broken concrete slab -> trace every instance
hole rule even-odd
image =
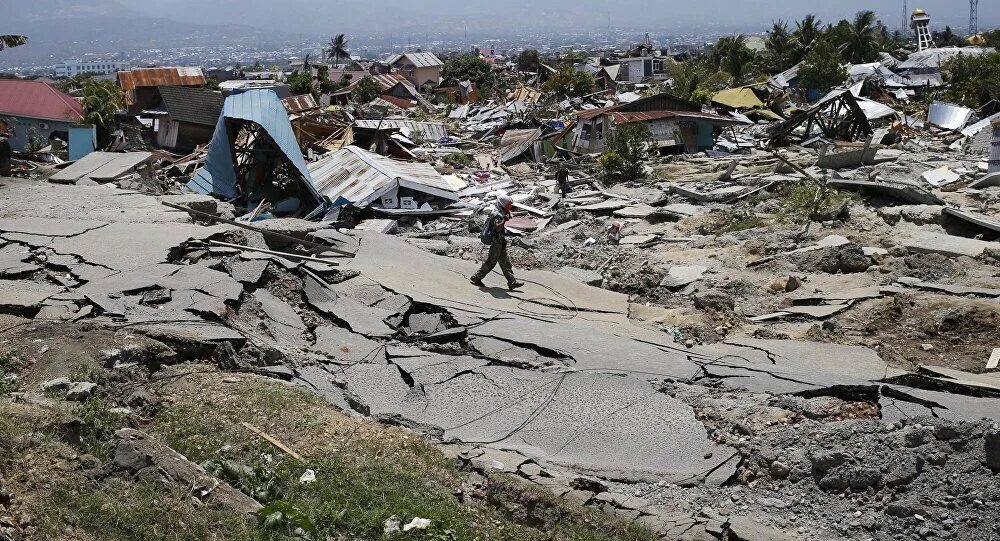
[[[610,199],[610,200],[579,206],[575,209],[589,212],[600,213],[611,213],[617,210],[623,209],[631,205],[629,201],[617,199]]]
[[[848,179],[829,179],[826,185],[838,189],[877,194],[901,201],[918,204],[944,205],[944,201],[930,192],[916,185],[902,182],[860,180]]]
[[[600,273],[590,270],[569,266],[564,266],[556,272],[572,277],[589,286],[600,287],[603,282],[603,277]]]
[[[864,347],[789,340],[762,340],[742,338],[717,344],[695,347],[693,351],[714,358],[711,362],[695,361],[701,365],[707,377],[719,377],[727,380],[730,385],[746,388],[754,392],[767,392],[773,394],[794,393],[839,385],[871,385],[889,375],[896,375],[903,372],[889,368],[875,351]]]
[[[308,344],[302,335],[307,331],[305,324],[297,313],[285,302],[264,289],[259,289],[253,293],[253,297],[260,305],[264,315],[264,324],[269,333],[281,347],[304,347]]]
[[[921,364],[918,369],[918,372],[946,381],[951,384],[960,385],[973,388],[991,391],[1000,394],[1000,375],[994,374],[977,374],[943,367]]]
[[[307,277],[304,281],[304,293],[309,304],[321,312],[330,316],[341,323],[353,332],[370,337],[390,337],[397,331],[385,323],[385,319],[396,314],[388,310],[367,306],[349,297],[339,297],[337,293],[311,277]]]
[[[1000,234],[1000,223],[988,216],[976,212],[949,207],[945,207],[941,212],[946,216],[961,220],[975,226],[991,230]]]
[[[732,451],[709,442],[689,406],[660,393],[652,392],[648,383],[636,378],[584,373],[548,374],[505,367],[483,367],[456,374],[442,383],[409,387],[395,367],[357,365],[345,370],[345,380],[353,401],[363,403],[371,415],[441,433],[442,437],[467,442],[493,442],[496,447],[516,451],[543,464],[563,465],[613,478],[718,484],[736,470]],[[629,405],[609,412],[608,403]],[[633,457],[627,464],[620,461],[621,456]]]
[[[50,284],[27,281],[0,280],[0,312],[9,314],[22,315],[34,315],[41,307],[43,302],[51,296],[64,291],[63,287]]]
[[[957,182],[961,179],[961,175],[953,171],[946,165],[939,168],[927,171],[921,174],[921,179],[933,186],[939,188]]]
[[[51,237],[72,237],[109,225],[105,222],[86,220],[66,219],[35,217],[23,217],[19,218],[0,218],[0,233],[19,233],[29,235],[35,235]]]
[[[669,269],[667,275],[660,281],[660,286],[672,289],[679,289],[702,279],[704,274],[709,268],[699,265],[692,265],[690,266],[674,266]]]
[[[122,271],[131,270],[167,261],[170,250],[192,239],[203,240],[231,229],[228,225],[207,227],[183,224],[113,223],[104,227],[93,229],[70,238],[56,238],[46,245],[58,253],[75,255],[90,263]]]
[[[851,304],[834,304],[836,305],[794,306],[784,308],[777,312],[749,318],[750,321],[757,322],[769,321],[783,318],[791,316],[807,316],[816,319],[824,319],[841,312],[849,308]]]
[[[656,208],[645,204],[639,204],[620,209],[613,212],[613,216],[620,218],[629,218],[638,219],[645,218],[657,210]]]
[[[260,503],[212,475],[177,452],[145,433],[134,429],[126,428],[115,432],[120,439],[114,451],[113,465],[137,476],[149,473],[162,476],[179,487],[192,490],[192,496],[206,503],[217,504],[242,514],[251,515],[263,507]]]
[[[386,362],[385,349],[383,344],[370,340],[363,336],[343,328],[326,325],[315,328],[316,340],[310,349],[334,358],[337,362],[354,363],[364,362],[381,363]]]
[[[970,287],[948,284],[927,282],[911,277],[900,277],[897,281],[897,283],[913,288],[950,294],[955,295],[969,295],[981,297],[994,298],[1000,297],[1000,289]]]
[[[267,268],[268,264],[267,260],[258,259],[254,260],[247,260],[240,258],[227,263],[227,268],[231,276],[238,281],[247,284],[255,284],[259,282]]]
[[[922,232],[913,234],[910,238],[902,240],[901,245],[911,251],[919,253],[938,253],[951,257],[958,257],[962,256],[977,257],[987,249],[1000,250],[1000,242],[991,242],[940,233],[930,233]]]
[[[659,240],[659,236],[655,235],[629,235],[621,238],[618,242],[619,245],[628,246],[642,246],[652,244]]]
[[[54,174],[49,178],[50,182],[62,184],[73,184],[85,179],[98,182],[115,180],[135,171],[137,167],[152,160],[152,153],[146,152],[129,152],[125,153],[103,152],[97,151],[87,155]]]

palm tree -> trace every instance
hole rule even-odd
[[[725,36],[719,39],[712,54],[712,62],[714,66],[724,71],[733,77],[736,84],[743,84],[748,75],[752,73],[753,68],[752,64],[755,59],[755,53],[745,45],[745,35]]]
[[[796,29],[793,35],[803,56],[808,53],[812,46],[822,33],[822,22],[814,15],[808,13],[803,20],[796,23]]]
[[[0,35],[0,52],[6,48],[11,48],[26,44],[28,41],[28,37],[21,35]]]
[[[778,73],[786,69],[796,62],[795,57],[797,46],[790,33],[786,22],[780,20],[772,24],[772,29],[767,34],[764,53],[759,59],[765,71],[772,73]]]
[[[347,47],[348,42],[344,34],[339,34],[330,39],[329,47],[327,51],[327,58],[335,60],[335,65],[339,63],[341,57],[349,57],[349,52]]]
[[[868,10],[857,13],[854,20],[850,25],[850,32],[847,37],[847,41],[843,47],[843,57],[849,62],[856,64],[871,62],[878,59],[878,50],[876,42],[877,35],[876,28],[877,18],[873,11]]]

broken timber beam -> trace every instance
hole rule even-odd
[[[307,256],[296,254],[252,247],[243,245],[224,242],[220,241],[208,240],[207,242],[212,245],[247,251],[256,252],[283,258],[301,261],[320,263],[338,267],[339,263],[330,259],[322,258],[318,258],[314,256]]]
[[[344,257],[354,257],[353,253],[281,233],[270,231],[233,220],[223,218],[207,213],[188,208],[181,205],[170,203],[165,201],[161,201],[162,204],[171,208],[189,213],[194,216],[238,227],[244,229],[257,232],[263,235],[281,239],[285,241],[306,245],[319,251],[330,251]]]

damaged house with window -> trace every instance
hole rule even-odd
[[[606,139],[620,125],[632,123],[643,123],[649,128],[653,141],[661,153],[668,154],[691,153],[714,148],[717,135],[725,128],[740,123],[733,118],[703,111],[701,105],[664,93],[630,102],[603,108],[585,111],[577,115],[577,121],[570,135],[569,148],[578,153],[603,153],[606,149]]]

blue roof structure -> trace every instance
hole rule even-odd
[[[256,89],[228,96],[218,120],[205,164],[186,186],[194,192],[214,195],[230,200],[240,195],[237,189],[238,179],[234,167],[233,156],[226,119],[251,121],[261,126],[301,175],[308,192],[314,197],[317,207],[326,201],[313,185],[310,173],[295,136],[286,109],[275,92],[264,89]]]

